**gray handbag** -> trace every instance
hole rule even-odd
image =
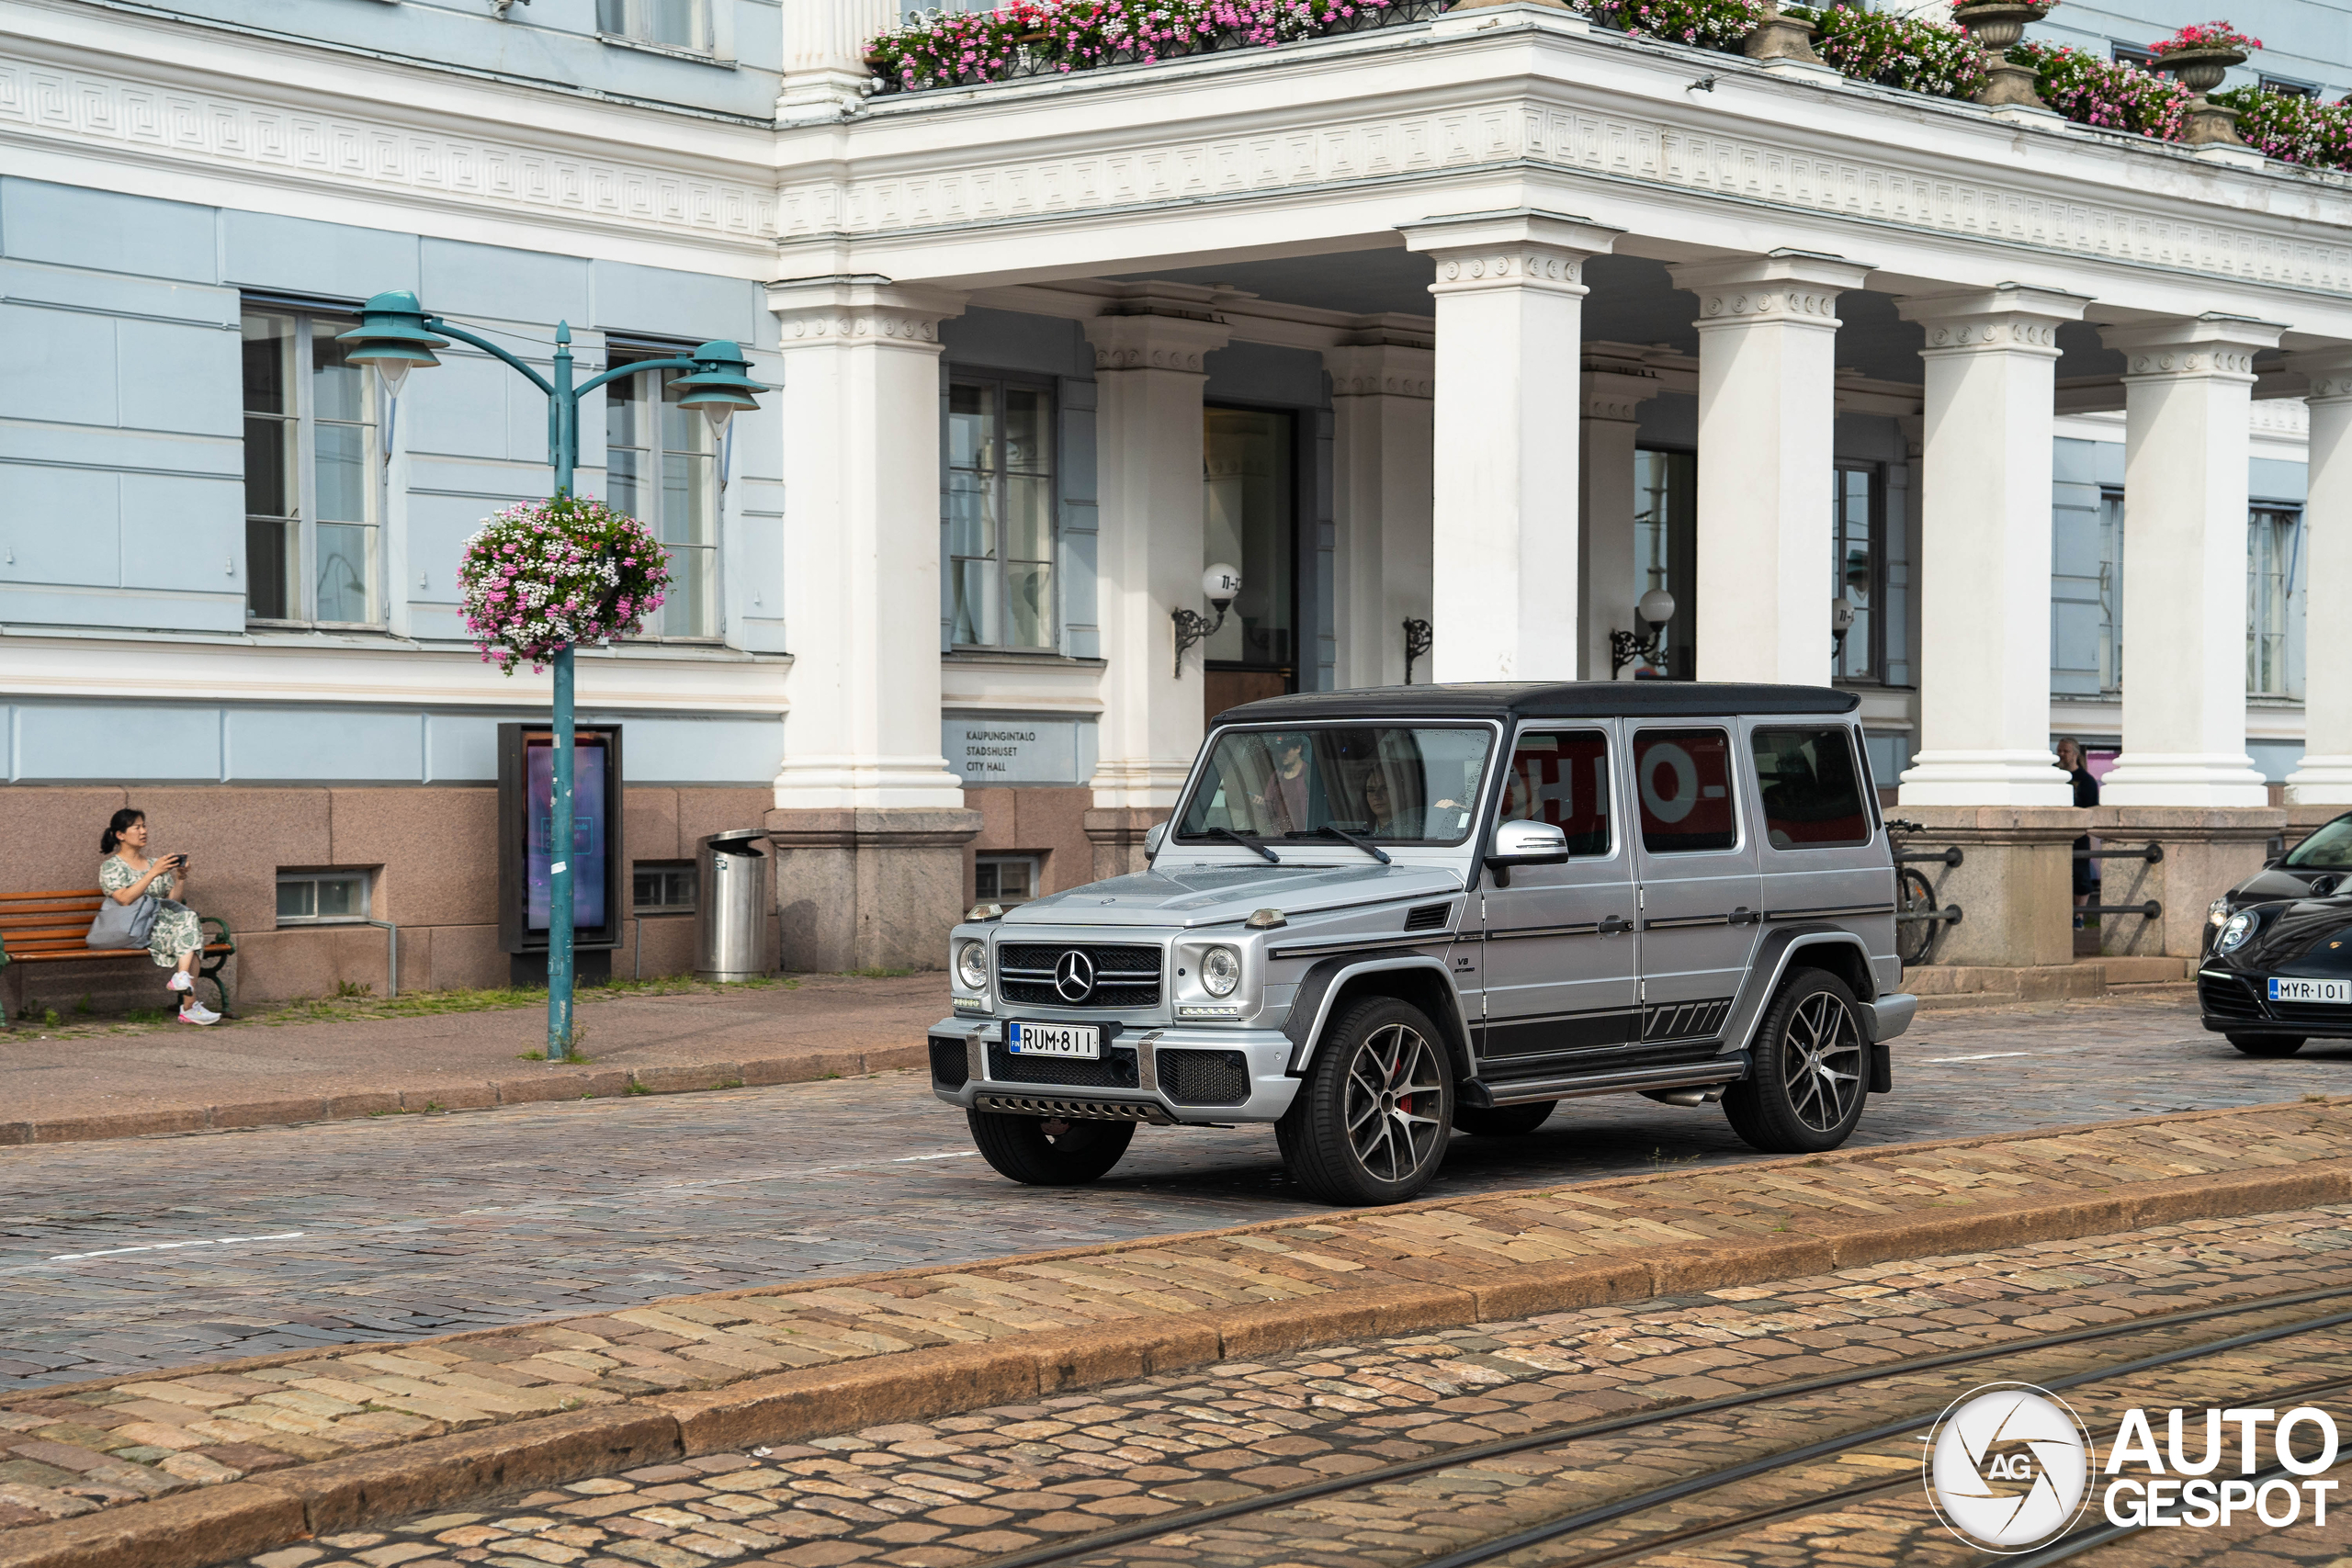
[[[136,949],[147,947],[158,912],[159,901],[151,891],[126,905],[107,894],[85,938],[86,946],[96,949]]]

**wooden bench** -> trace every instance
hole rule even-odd
[[[82,890],[0,893],[0,946],[5,946],[9,966],[113,959],[135,959],[153,965],[146,947],[94,949],[86,946],[86,934],[107,895],[98,888]],[[208,937],[197,972],[199,977],[210,980],[219,991],[220,1014],[231,1017],[231,993],[222,975],[228,960],[236,951],[227,924],[217,917],[199,917]],[[26,983],[20,975],[17,988],[17,1001],[21,1005]],[[0,1027],[6,1027],[6,1015],[0,1015]]]

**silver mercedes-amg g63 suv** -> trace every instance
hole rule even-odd
[[[1415,686],[1273,697],[1216,717],[1170,821],[1147,841],[1150,869],[997,909],[980,908],[949,938],[954,1013],[928,1036],[934,1092],[966,1110],[978,1149],[1006,1177],[1048,1186],[1092,1181],[1119,1160],[1139,1124],[1274,1122],[1285,1164],[1303,1187],[1333,1202],[1382,1203],[1409,1199],[1435,1174],[1453,1133],[1508,1136],[1535,1129],[1564,1098],[1630,1091],[1680,1107],[1719,1102],[1739,1137],[1769,1153],[1826,1151],[1851,1134],[1870,1093],[1891,1089],[1889,1042],[1909,1025],[1917,999],[1898,991],[1893,859],[1870,782],[1854,694],[1826,688],[1662,682]]]

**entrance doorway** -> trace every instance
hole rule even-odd
[[[1244,586],[1218,631],[1205,642],[1204,720],[1236,705],[1297,690],[1295,416],[1288,412],[1215,406],[1204,409],[1204,452],[1205,533],[1204,567],[1221,561],[1238,568]]]

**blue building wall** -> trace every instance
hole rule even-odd
[[[11,365],[0,382],[0,636],[155,637],[158,661],[186,639],[251,646],[455,649],[464,647],[455,573],[462,544],[490,511],[548,492],[546,400],[517,374],[474,350],[455,346],[379,415],[391,458],[381,507],[383,625],[379,633],[247,630],[239,308],[250,290],[347,305],[381,289],[402,288],[546,370],[557,319],[571,321],[583,373],[603,367],[606,332],[691,342],[729,337],[754,350],[754,375],[775,381],[775,329],[756,286],[740,279],[471,244],[0,177],[0,331]],[[535,706],[519,694],[511,715],[201,704],[24,703],[7,709],[5,777],[28,783],[87,777],[419,782],[495,776],[483,737]],[[781,435],[773,420],[734,423],[723,452],[718,642],[662,649],[659,658],[735,660],[784,651]],[[687,719],[650,715],[610,715],[679,741],[629,747],[630,773],[650,781],[766,783],[782,750],[776,718]],[[604,420],[592,403],[582,418],[582,491],[602,490]]]

